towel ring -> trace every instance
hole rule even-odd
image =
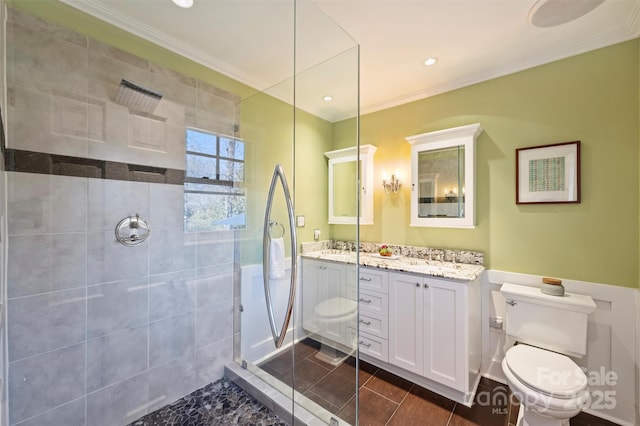
[[[276,221],[270,221],[269,224],[269,232],[268,234],[270,239],[277,238],[281,238],[284,236],[285,232],[285,230],[283,224]],[[280,228],[281,235],[279,236],[274,236],[271,234],[272,228],[275,226],[279,226]]]

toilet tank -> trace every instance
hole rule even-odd
[[[519,342],[575,357],[583,357],[586,353],[588,315],[596,309],[596,304],[590,296],[568,293],[563,296],[553,296],[542,293],[539,287],[528,286],[504,283],[500,289],[506,300],[506,335]]]

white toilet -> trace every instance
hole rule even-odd
[[[354,324],[357,313],[357,301],[341,297],[336,297],[320,302],[314,309],[316,319],[321,330],[323,330],[320,351],[315,356],[319,359],[334,366],[341,364],[351,354],[340,351],[334,347],[337,346],[347,349],[346,342],[347,337],[345,327],[350,324]]]
[[[568,426],[570,418],[578,414],[589,401],[586,375],[568,356],[580,358],[586,354],[587,332],[587,316],[597,308],[593,300],[590,296],[567,293],[563,296],[544,295],[539,288],[506,283],[500,289],[507,302],[506,317],[506,327],[507,343],[505,347],[506,353],[502,363],[502,368],[511,391],[521,403],[517,426]]]

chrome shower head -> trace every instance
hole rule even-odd
[[[160,93],[128,81],[124,79],[122,79],[117,93],[114,102],[128,107],[133,110],[149,113],[153,112],[157,106],[163,95]]]

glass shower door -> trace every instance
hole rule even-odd
[[[283,51],[289,49],[291,56],[282,69],[290,65],[288,76],[267,89],[245,98],[239,106],[242,118],[236,136],[245,142],[246,229],[236,231],[236,269],[235,302],[238,309],[234,324],[234,357],[236,362],[269,388],[269,393],[284,396],[288,413],[278,412],[288,422],[310,415],[327,424],[356,424],[357,361],[354,343],[357,333],[355,315],[338,327],[331,338],[305,326],[303,320],[317,311],[321,303],[332,312],[347,301],[356,306],[356,264],[340,264],[338,275],[327,278],[335,288],[333,297],[315,301],[310,309],[315,312],[305,312],[311,294],[317,293],[310,280],[302,277],[306,262],[299,254],[320,248],[330,249],[333,230],[328,224],[328,167],[324,152],[357,145],[358,85],[358,46],[310,0],[299,0],[290,2],[291,10],[282,9],[282,17],[291,12],[291,39],[283,43]],[[356,246],[358,227],[352,225],[339,230],[340,238]],[[323,353],[341,354],[333,365],[322,357]],[[355,181],[343,184],[358,187],[359,183]],[[353,199],[355,209],[359,200]]]

